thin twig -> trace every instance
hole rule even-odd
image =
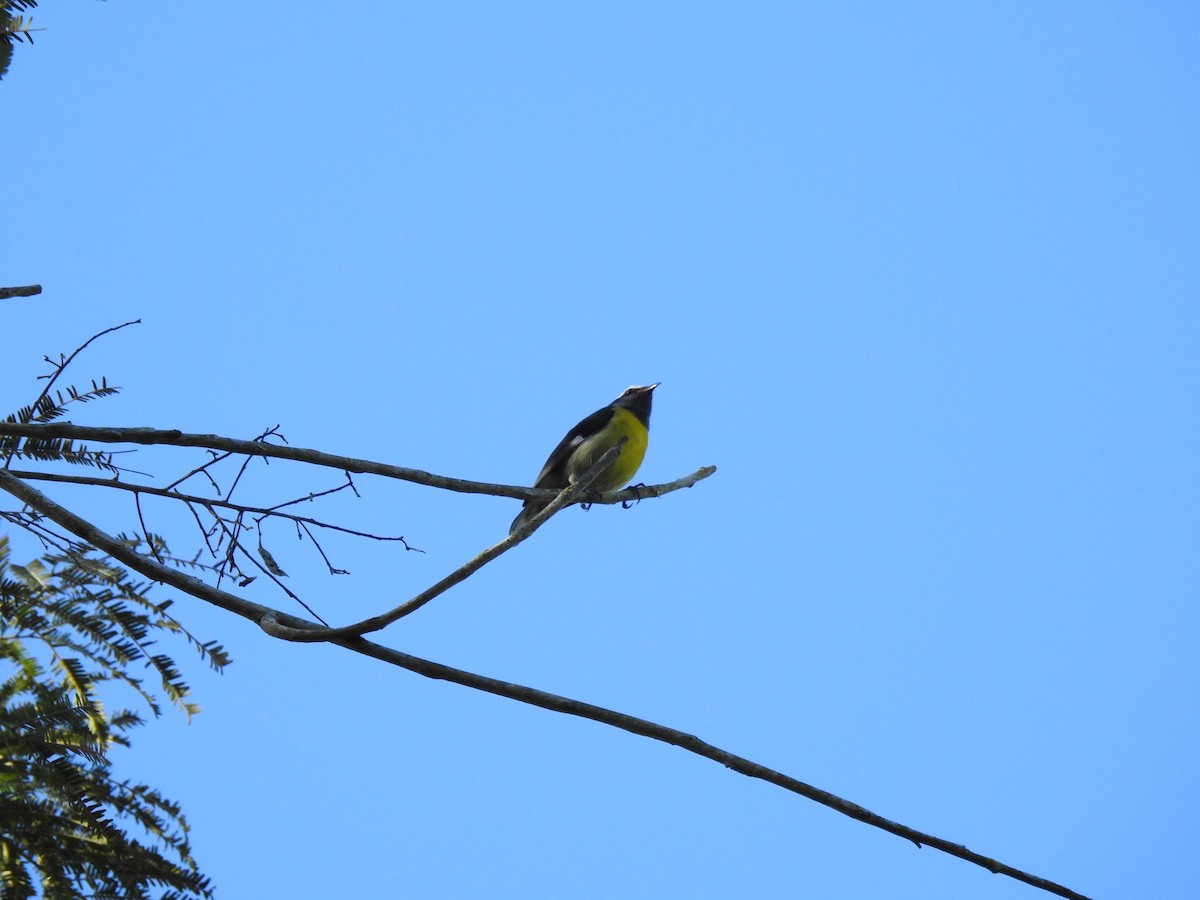
[[[334,567],[330,561],[322,546],[309,529],[308,526],[302,523],[297,523],[298,526],[313,544],[322,558],[326,565],[330,575],[346,575],[350,574],[349,570],[342,569]],[[261,537],[261,524],[258,524],[260,535]],[[256,524],[261,522],[263,520],[256,520]]]
[[[283,583],[277,575],[259,561],[242,544],[237,534],[228,527],[223,519],[216,518],[217,524],[228,538],[230,542],[227,557],[233,571],[244,575],[244,571],[237,564],[233,554],[240,552],[249,562],[293,600],[301,606],[314,618],[328,626],[324,619],[318,614],[301,598]],[[240,515],[234,520],[240,522]],[[246,528],[239,524],[239,529]],[[234,577],[231,572],[230,579]]]
[[[77,544],[73,539],[57,533],[43,524],[44,517],[35,511],[33,513],[15,512],[6,512],[0,513],[1,517],[31,534],[41,544],[44,549],[53,549],[65,555],[72,552],[72,545]]]
[[[348,472],[344,472],[347,482],[336,487],[317,492],[311,492],[305,496],[278,504],[269,508],[270,512],[274,513],[283,508],[305,502],[312,502],[319,498],[337,493],[349,489],[359,497],[352,480]]]
[[[343,490],[347,484],[269,507],[258,507],[178,492],[174,490],[119,481],[111,478],[100,478],[41,472],[29,470],[10,470],[13,475],[24,480],[37,480],[113,489],[138,494],[147,494],[166,498],[188,504],[198,504],[207,508],[213,506],[234,511],[283,518],[298,524],[304,524],[350,535],[383,542],[400,542],[407,551],[425,553],[421,549],[408,545],[404,536],[390,536],[361,531],[311,518],[277,511],[287,506]]]
[[[60,362],[56,363],[47,355],[43,358],[55,368],[55,372],[48,378],[47,383],[39,395],[30,406],[35,410],[43,398],[47,396],[54,383],[76,357],[93,342],[103,336],[132,325],[141,323],[141,319],[135,319],[103,330],[95,334],[77,348],[66,358],[60,358]]]
[[[10,473],[0,469],[0,490],[4,490],[43,516],[58,524],[83,542],[97,548],[115,559],[155,581],[163,583],[255,622],[270,614],[276,616],[280,622],[295,627],[312,627],[313,623],[308,620],[292,616],[267,606],[250,601],[211,586],[195,577],[156,562],[138,553],[86,520],[71,512]]]
[[[193,516],[211,557],[216,558],[216,551],[211,542],[211,533],[210,529],[206,528],[194,504],[189,503],[184,506]],[[210,508],[204,507],[209,514],[216,518],[216,512]],[[197,560],[202,551],[197,550]]]
[[[221,489],[211,474],[207,471],[209,467],[232,455],[232,452],[219,454],[214,451],[208,450],[212,455],[211,459],[187,472],[165,487],[167,491],[173,489],[197,474],[202,474],[207,478],[214,492],[221,493]]]
[[[135,494],[134,497],[136,511],[143,535],[149,548],[158,562],[164,562],[151,538],[149,530],[145,522],[141,506],[140,495]]]
[[[250,462],[253,457],[248,455],[241,463],[235,476],[233,481],[225,495],[226,500],[231,499],[233,493],[247,469]],[[279,424],[269,428],[253,440],[258,443],[264,442],[267,436],[278,435]],[[269,460],[263,460],[269,464]]]

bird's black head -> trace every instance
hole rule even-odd
[[[626,389],[611,405],[615,407],[622,407],[627,409],[635,415],[644,425],[648,425],[651,408],[652,392],[662,383],[655,383],[647,386],[632,386]]]

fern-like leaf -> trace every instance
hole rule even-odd
[[[49,555],[20,567],[8,563],[8,539],[0,534],[0,672],[6,673],[0,684],[0,889],[1,896],[40,898],[209,898],[213,889],[192,858],[187,825],[179,806],[148,786],[113,779],[107,755],[112,745],[129,745],[129,733],[144,720],[128,708],[109,713],[96,693],[101,684],[121,683],[158,715],[157,696],[166,695],[189,716],[198,708],[185,700],[189,690],[174,659],[158,647],[158,638],[182,635],[218,668],[229,660],[217,643],[197,641],[165,611],[169,604],[150,601],[146,585],[103,556],[78,552]],[[129,669],[135,661],[146,661],[164,685],[152,692]]]

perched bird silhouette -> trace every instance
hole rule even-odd
[[[648,442],[648,431],[652,394],[660,383],[629,387],[613,402],[588,416],[571,429],[555,448],[542,468],[533,486],[537,488],[562,489],[575,482],[608,450],[623,438],[627,439],[616,459],[593,482],[590,489],[599,492],[615,490],[625,486],[635,475],[644,457]],[[509,528],[510,535],[550,504],[548,500],[527,500]]]

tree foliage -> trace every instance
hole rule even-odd
[[[121,685],[156,716],[161,714],[160,695],[188,716],[198,711],[174,660],[155,646],[162,637],[182,638],[218,671],[230,661],[220,645],[195,639],[168,613],[169,602],[156,604],[147,597],[148,586],[108,560],[76,545],[21,565],[11,563],[7,536],[0,535],[0,664],[6,672],[0,688],[0,880],[5,898],[147,897],[211,897],[209,882],[198,870],[189,845],[186,820],[176,804],[148,785],[115,778],[108,753],[114,745],[129,746],[129,731],[145,722],[135,709],[105,707],[106,685]],[[150,676],[135,675],[135,663],[145,665]]]
[[[0,79],[5,75],[11,60],[14,44],[26,41],[32,44],[32,18],[17,14],[36,7],[36,0],[0,0]]]

